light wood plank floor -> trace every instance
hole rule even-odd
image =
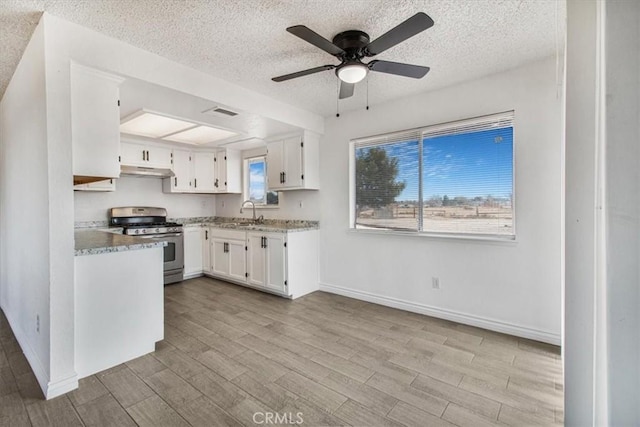
[[[419,426],[550,425],[563,423],[563,389],[560,355],[556,347],[321,292],[291,301],[204,277],[165,288],[165,340],[158,344],[154,353],[81,380],[79,390],[46,402],[3,314],[0,319],[0,425],[19,426],[77,425],[206,426],[253,425],[266,422],[269,413],[289,417],[278,421],[300,422],[308,426]]]

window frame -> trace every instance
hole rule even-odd
[[[349,232],[361,234],[371,234],[413,236],[445,239],[489,241],[500,242],[517,242],[516,187],[516,153],[515,110],[510,110],[502,112],[447,122],[405,130],[352,139],[349,144]],[[507,120],[513,129],[512,150],[512,190],[511,201],[512,223],[512,234],[472,233],[423,231],[424,224],[423,175],[423,153],[425,135],[432,136],[436,134],[452,134],[451,130],[461,127],[467,129],[472,126],[479,126]],[[421,206],[417,230],[402,230],[367,228],[358,228],[356,222],[356,150],[366,145],[383,145],[385,140],[396,140],[403,135],[411,136],[419,133],[419,197],[418,202]]]
[[[257,155],[243,158],[243,195],[242,193],[243,200],[251,200],[249,187],[250,185],[250,170],[249,166],[251,162],[258,159],[263,159],[265,166],[265,197],[266,199],[266,193],[269,193],[268,186],[268,171],[267,173],[268,164],[266,154]],[[282,202],[282,192],[275,191],[278,195],[278,203],[269,205],[260,203],[255,203],[255,209],[279,209]]]

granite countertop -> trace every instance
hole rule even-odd
[[[148,239],[120,234],[115,234],[111,232],[92,229],[75,230],[75,256],[102,254],[104,253],[117,252],[150,248],[163,247],[167,244],[165,241],[153,241]]]
[[[193,220],[182,221],[181,217],[175,220],[184,224],[184,227],[205,226],[225,229],[270,232],[280,232],[280,233],[305,231],[318,229],[319,225],[318,221],[291,220],[264,220],[264,223],[258,224],[251,224],[251,221],[246,218],[231,218],[215,217],[217,218],[200,221],[191,221]]]

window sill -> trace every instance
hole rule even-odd
[[[270,210],[279,209],[279,205],[273,205],[269,206],[265,205],[256,205],[255,208],[257,210]],[[245,207],[245,209],[249,209],[251,208]]]
[[[425,238],[438,239],[452,241],[458,240],[463,241],[472,241],[492,243],[517,244],[518,242],[515,236],[483,235],[476,235],[435,233],[411,231],[401,231],[378,229],[359,229],[350,227],[348,230],[349,233],[358,234],[364,234],[394,236],[404,236]]]

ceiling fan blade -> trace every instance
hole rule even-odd
[[[431,68],[422,66],[379,60],[373,60],[368,65],[369,69],[373,71],[419,79],[425,76]]]
[[[374,56],[402,42],[434,25],[434,21],[429,16],[422,12],[416,14],[368,44],[366,48],[367,56]]]
[[[297,72],[276,77],[271,79],[276,82],[280,82],[300,77],[312,74],[323,71],[334,69],[337,66],[333,65],[325,65]]]
[[[292,34],[323,50],[332,55],[336,56],[341,55],[345,53],[345,51],[328,40],[324,38],[310,29],[303,25],[297,25],[285,29]]]
[[[340,84],[339,99],[344,99],[353,96],[355,84],[349,83],[342,81],[341,80]]]

